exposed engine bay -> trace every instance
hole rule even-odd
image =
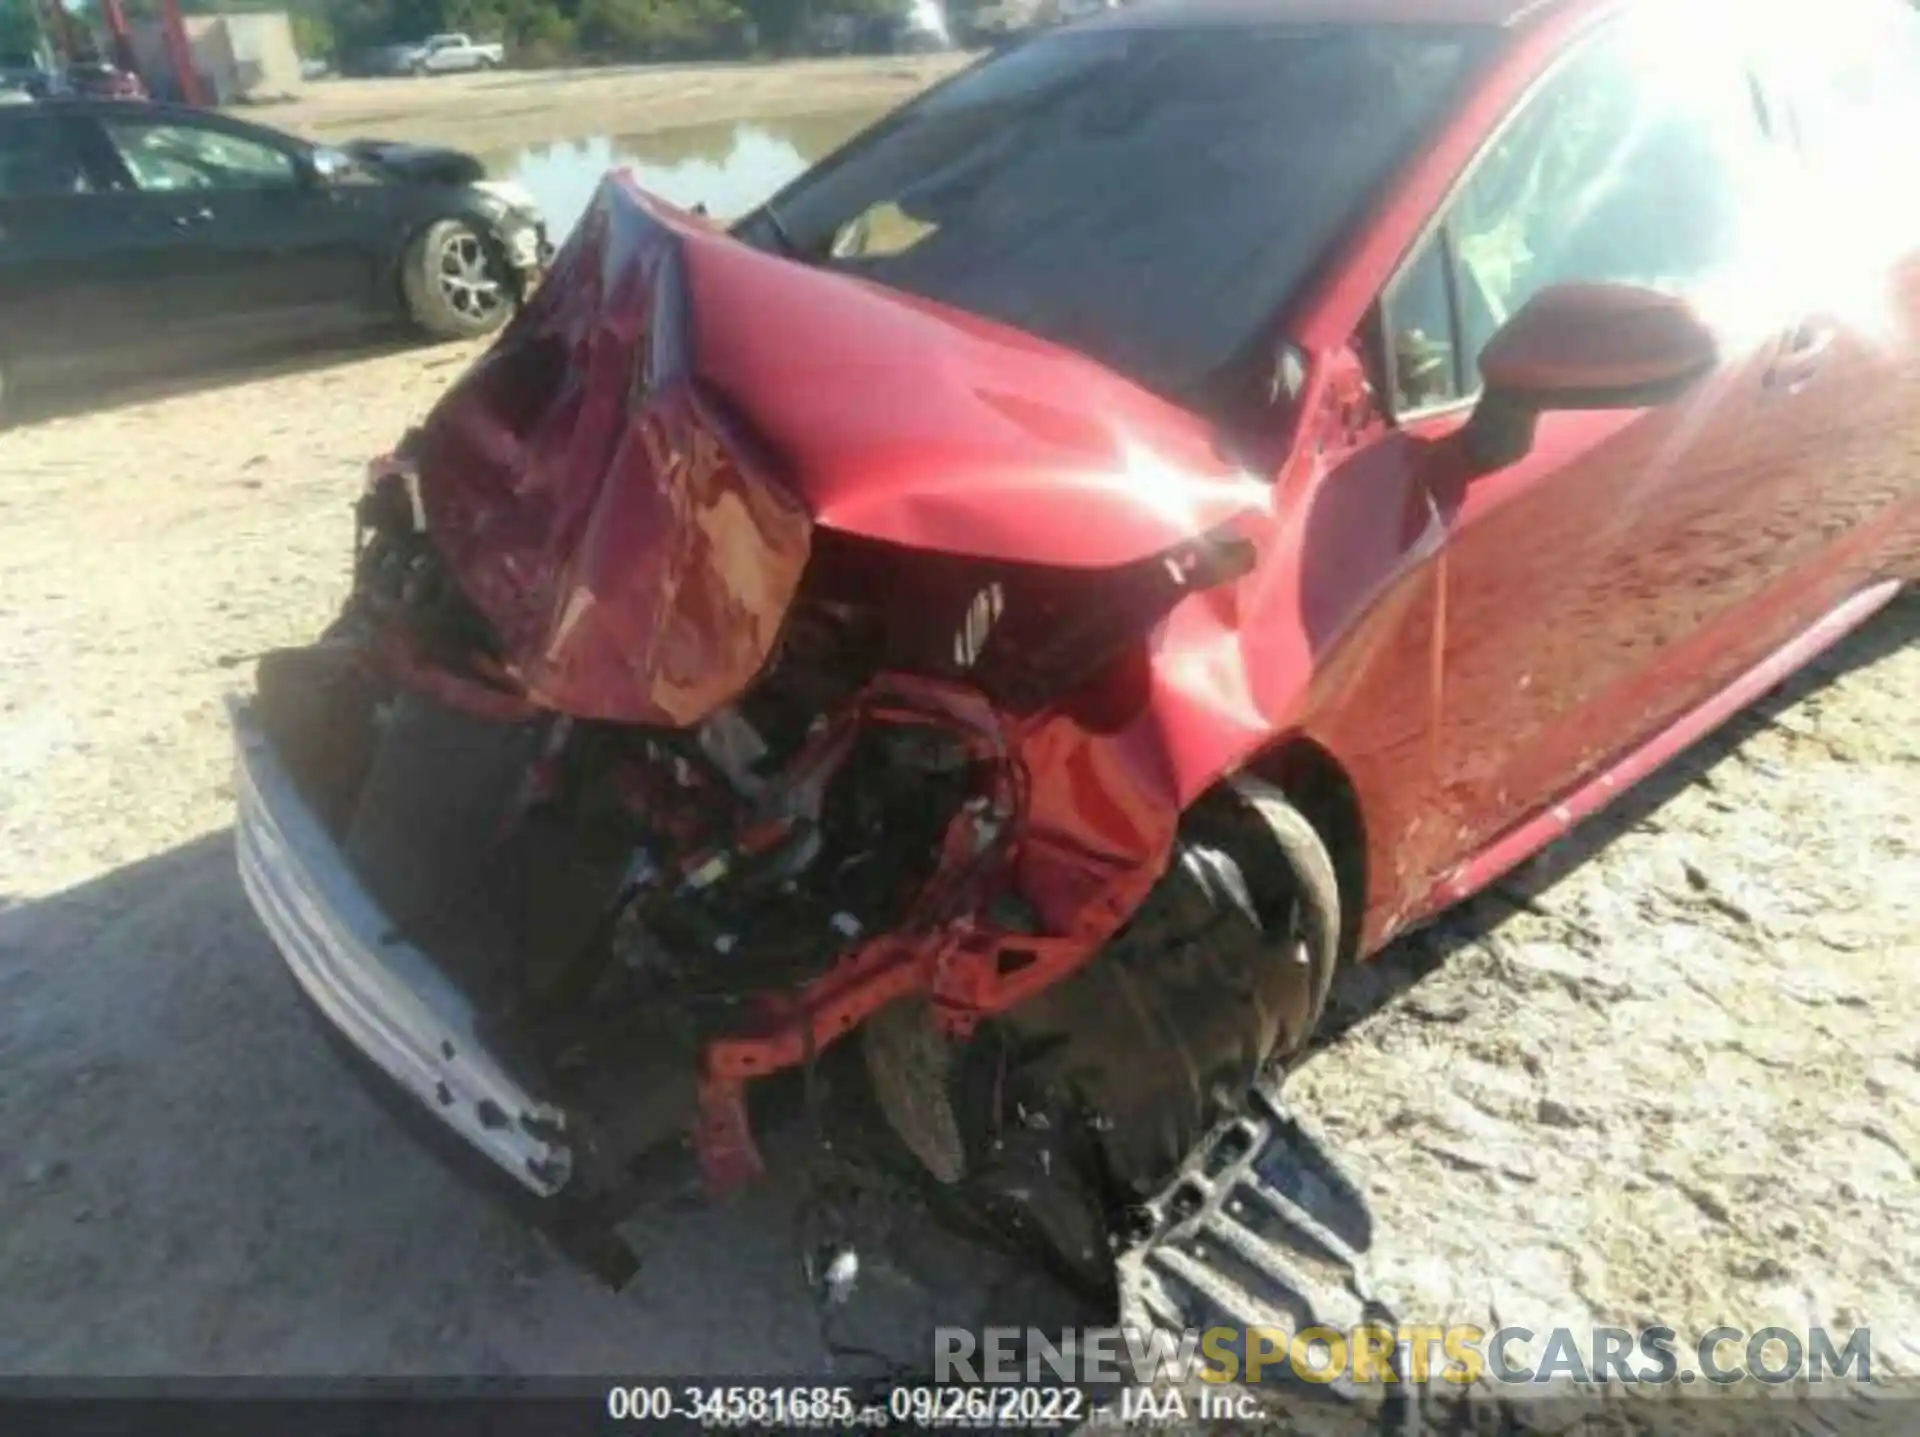
[[[610,182],[519,319],[370,476],[357,508],[351,598],[318,643],[263,656],[253,701],[238,708],[241,876],[295,976],[349,1045],[545,1206],[600,1210],[656,1148],[690,1140],[709,1192],[726,1192],[762,1171],[747,1099],[758,1081],[814,1064],[856,1031],[863,1090],[921,1175],[1000,1206],[1095,1284],[1109,1281],[1106,1191],[1152,1192],[1272,1052],[1304,1043],[1334,962],[1340,916],[1332,871],[1305,821],[1262,785],[1228,781],[1218,763],[1264,731],[1245,682],[1242,605],[1270,495],[1226,458],[1202,425],[1081,359],[949,320],[738,244]],[[854,371],[883,372],[935,347],[944,358],[879,427],[764,340],[766,307],[835,339]],[[1313,866],[1309,922],[1287,880],[1296,847]]]
[[[1154,560],[1123,586],[1112,572],[1083,575],[900,554],[829,535],[817,548],[764,674],[735,700],[685,729],[582,720],[533,705],[511,679],[489,627],[451,578],[426,532],[405,452],[377,469],[359,508],[353,598],[318,645],[265,657],[254,710],[382,910],[477,1002],[493,1042],[542,1087],[569,1097],[631,1086],[635,1065],[678,1067],[675,1101],[605,1122],[592,1147],[612,1169],[692,1123],[709,1184],[723,1189],[758,1172],[742,1096],[746,1080],[805,1063],[895,998],[928,994],[940,1029],[954,1037],[1071,971],[1094,949],[1021,892],[1016,854],[1035,813],[1020,744],[1063,723],[1112,726],[1100,707],[1136,704],[1123,647],[1205,567]],[[1038,714],[1046,672],[1073,688],[1104,665],[1114,671],[1073,718]],[[1082,592],[1095,581],[1116,597],[1096,605]]]
[[[526,991],[535,998],[592,984],[594,964],[616,964],[650,995],[714,1011],[716,1032],[725,1029],[724,1012],[758,991],[789,988],[817,977],[866,935],[896,929],[935,866],[944,832],[965,805],[983,849],[993,833],[992,761],[907,701],[875,689],[871,615],[852,606],[817,603],[797,608],[765,679],[695,727],[646,729],[545,714],[514,721],[511,708],[494,709],[524,765],[501,825],[531,845],[546,831],[564,834],[572,865],[591,870],[608,893],[591,928],[572,917],[579,905],[556,897],[557,912],[529,914]],[[512,700],[488,686],[485,627],[449,583],[425,539],[394,524],[398,481],[368,495],[355,622],[398,641],[409,674],[440,685],[452,708],[479,712]]]

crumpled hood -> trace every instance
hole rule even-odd
[[[1116,567],[1175,546],[1269,501],[1267,486],[1238,472],[1215,451],[1206,425],[1089,360],[1006,327],[758,251],[641,193],[624,174],[609,177],[523,313],[427,417],[414,447],[429,534],[461,587],[494,628],[509,666],[537,702],[581,717],[672,726],[694,724],[747,688],[770,654],[806,563],[813,526],[973,558],[1086,569]]]
[[[363,165],[394,177],[418,182],[456,185],[473,183],[486,177],[486,166],[474,156],[454,149],[371,139],[355,139],[338,147]]]

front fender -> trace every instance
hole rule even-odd
[[[1296,659],[1269,680],[1264,696],[1248,661],[1248,626],[1261,581],[1253,576],[1194,594],[1171,611],[1136,650],[1111,664],[1024,729],[1017,749],[1030,783],[1017,883],[1055,932],[1072,933],[1097,946],[1118,929],[1166,869],[1182,816],[1196,800],[1266,747],[1309,700],[1312,666]]]
[[[1277,513],[1243,530],[1259,554],[1257,565],[1237,580],[1191,594],[1165,614],[1127,658],[1110,666],[1038,718],[1022,744],[1034,778],[1020,886],[1060,931],[1080,931],[1103,942],[1164,871],[1182,814],[1224,779],[1250,769],[1296,740],[1308,740],[1339,768],[1353,794],[1366,840],[1365,947],[1402,921],[1435,820],[1426,803],[1435,718],[1441,575],[1432,562],[1444,534],[1419,491],[1391,466],[1368,464],[1281,485]]]

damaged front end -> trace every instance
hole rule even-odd
[[[1003,514],[969,527],[945,475],[934,501],[878,466],[886,452],[942,453],[1008,494],[1096,494],[1125,458],[1116,445],[998,401],[982,421],[984,347],[1033,348],[966,330],[856,284],[750,251],[611,182],[525,313],[392,459],[377,464],[360,504],[353,597],[320,643],[266,656],[252,703],[238,709],[241,866],[251,896],[308,994],[352,1043],[529,1192],[542,1198],[616,1191],[650,1149],[691,1134],[708,1187],[724,1191],[760,1171],[745,1101],[750,1082],[806,1063],[891,1003],[918,1000],[938,1032],[956,1040],[1071,974],[1122,924],[1164,866],[1183,797],[1155,734],[1149,633],[1177,604],[1246,573],[1252,549],[1234,522],[1250,488],[1212,463],[1180,502],[1127,511],[1068,562],[1072,535],[1036,535]],[[849,393],[810,414],[765,372],[768,337],[745,316],[777,302],[791,325],[773,332],[854,374],[921,352],[920,408],[879,427]],[[1061,386],[1109,392],[1119,382],[1064,353],[1045,365]],[[1178,448],[1190,436],[1142,394],[1133,425]],[[949,526],[945,543],[915,528],[937,514]]]

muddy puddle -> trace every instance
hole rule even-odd
[[[642,187],[680,206],[705,205],[711,214],[724,219],[743,214],[878,117],[878,110],[865,109],[796,118],[702,125],[635,136],[600,136],[581,141],[563,141],[489,155],[489,174],[521,183],[539,204],[557,241],[571,230],[607,170],[629,167]]]

